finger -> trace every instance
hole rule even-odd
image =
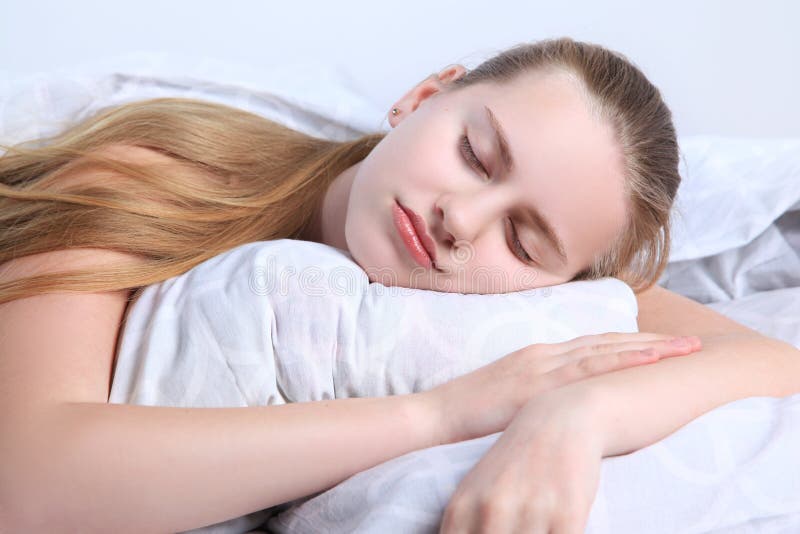
[[[462,532],[469,532],[470,525],[474,523],[475,519],[470,509],[453,499],[451,499],[443,514],[440,525],[439,534],[454,534]]]
[[[658,353],[652,349],[648,349],[651,353],[639,351],[625,351],[581,358],[557,368],[546,375],[554,380],[556,386],[580,380],[588,377],[638,365],[652,363],[658,361]]]
[[[477,507],[478,517],[476,522],[472,527],[478,527],[477,532],[483,533],[508,532],[514,532],[513,528],[515,523],[515,513],[518,508],[518,504],[515,500],[494,496],[479,503]]]
[[[607,370],[613,370],[644,363],[650,363],[661,359],[689,354],[696,351],[699,345],[685,344],[675,344],[670,340],[655,340],[646,342],[633,342],[604,345],[591,345],[579,347],[567,352],[559,354],[553,354],[546,360],[540,361],[539,366],[542,373],[550,372],[561,367],[576,363],[585,358],[598,358],[603,360],[599,363],[585,362],[579,365],[589,366],[596,365],[600,371]],[[652,348],[656,354],[650,355],[646,351]]]
[[[631,351],[642,351],[652,348],[662,357],[674,355],[680,355],[699,350],[701,344],[699,338],[672,338],[647,341],[640,340],[618,343],[587,345],[581,346],[559,355],[553,356],[565,364],[586,357]]]
[[[618,343],[612,343],[608,345],[604,345],[605,349],[602,352],[624,350],[643,350],[650,347],[660,350],[668,351],[689,349],[694,350],[701,348],[702,342],[700,338],[696,336],[682,336],[680,337],[673,337],[666,339],[662,339],[647,341],[638,340]]]
[[[566,513],[554,514],[553,519],[552,517],[549,534],[581,534],[585,531],[585,527],[588,523],[588,514]]]
[[[619,332],[609,332],[605,333],[580,336],[572,339],[550,345],[560,351],[568,351],[583,346],[602,345],[606,345],[614,343],[619,343],[636,341],[645,342],[650,341],[671,339],[675,337],[674,335],[645,332],[633,332],[629,333]]]
[[[552,531],[550,530],[549,523],[546,516],[540,515],[535,516],[527,515],[517,521],[514,529],[507,532],[512,532],[515,534],[547,534]]]
[[[548,534],[551,530],[551,521],[547,512],[536,510],[529,506],[525,506],[518,514],[513,530],[508,531],[517,534]]]

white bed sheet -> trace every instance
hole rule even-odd
[[[625,456],[606,458],[602,461],[600,482],[585,534],[692,534],[718,532],[796,533],[800,527],[800,464],[797,460],[797,445],[800,441],[800,394],[784,398],[756,397],[733,402],[705,414],[658,443]],[[268,521],[266,530],[275,533],[437,533],[442,512],[457,484],[496,440],[499,433],[484,438],[417,451],[392,460],[360,473],[309,501],[296,505]]]

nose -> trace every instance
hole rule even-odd
[[[444,227],[444,213],[440,201],[434,202],[434,208],[436,215],[436,223],[432,229],[436,241],[446,241],[451,244],[455,241],[455,237]]]
[[[471,243],[477,240],[483,232],[499,221],[507,208],[506,204],[508,200],[502,191],[498,188],[492,191],[488,188],[481,188],[477,190],[443,194],[434,204],[434,208],[437,215],[435,230],[437,240],[445,241],[452,245],[457,241],[466,241]]]

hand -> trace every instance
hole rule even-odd
[[[581,336],[564,342],[532,344],[509,354],[487,365],[421,393],[432,406],[441,422],[436,443],[449,443],[476,438],[504,430],[516,413],[525,403],[543,393],[592,376],[644,364],[656,362],[661,358],[686,355],[700,349],[699,338],[682,346],[670,344],[674,336],[652,333],[611,333]],[[656,353],[649,355],[641,351],[651,349]]]
[[[508,427],[484,456],[460,483],[445,510],[439,534],[471,534],[476,533],[509,534],[515,533],[536,534],[580,534],[584,532],[599,483],[602,454],[599,433],[592,428],[586,403],[590,402],[587,397],[577,398],[566,388],[533,400],[520,409]]]

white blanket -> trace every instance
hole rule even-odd
[[[800,439],[800,395],[784,398],[754,397],[733,402],[702,415],[662,441],[628,455],[606,458],[602,460],[600,482],[585,534],[645,534],[748,533],[795,534],[800,531],[800,463],[796,460]],[[500,433],[479,439],[415,451],[358,474],[309,501],[297,504],[266,522],[269,533],[437,533],[442,513],[458,483],[496,441]]]

